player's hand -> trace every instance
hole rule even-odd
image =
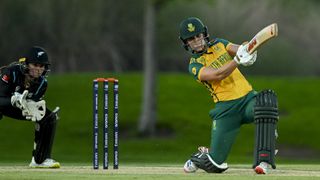
[[[251,54],[250,55],[247,51],[247,47],[248,45],[249,44],[245,43],[241,45],[240,45],[237,52],[235,57],[234,58],[234,59],[238,65],[239,64],[245,66],[249,66],[253,64],[256,60],[257,56],[257,51],[256,51]]]
[[[11,102],[12,106],[16,107],[22,110],[24,110],[26,105],[26,98],[28,94],[28,90],[26,90],[21,94],[17,92],[13,92],[15,93],[11,96]]]
[[[240,64],[244,66],[249,66],[253,64],[254,64],[255,60],[256,62],[257,55],[257,51],[254,52],[250,55],[241,59],[240,60]]]
[[[26,117],[26,119],[28,119],[35,122],[42,120],[42,119],[45,115],[46,109],[45,100],[43,100],[36,102],[32,100],[27,100],[26,106],[25,110],[22,111],[22,115]]]
[[[236,64],[241,64],[241,59],[246,57],[250,55],[247,50],[248,46],[248,42],[244,42],[243,44],[239,46],[237,51],[236,53],[236,57],[235,55],[234,60],[238,63]]]

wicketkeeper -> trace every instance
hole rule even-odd
[[[256,60],[257,56],[257,52],[250,54],[247,51],[247,44],[238,45],[223,39],[215,38],[210,40],[207,28],[198,18],[191,17],[182,21],[180,25],[180,38],[185,49],[192,55],[189,65],[189,72],[193,75],[195,79],[209,90],[216,107],[210,111],[209,114],[212,120],[212,131],[210,149],[202,147],[185,163],[184,170],[187,172],[194,172],[199,168],[211,173],[221,173],[228,169],[226,161],[229,153],[242,124],[254,123],[256,127],[254,161],[253,168],[257,174],[266,174],[269,166],[276,168],[274,160],[275,152],[276,125],[278,120],[278,110],[276,94],[271,90],[265,90],[259,93],[254,90],[239,70],[237,66],[251,66]]]
[[[35,129],[34,148],[32,154],[32,159],[29,166],[36,168],[60,168],[60,163],[51,159],[51,152],[55,134],[56,125],[58,118],[57,114],[59,110],[58,106],[51,112],[46,106],[45,100],[42,99],[47,89],[47,81],[46,76],[49,70],[49,64],[47,52],[42,48],[36,46],[31,48],[29,52],[23,57],[19,59],[19,62],[15,62],[1,68],[0,71],[0,120],[3,115],[19,120],[25,120],[35,122]]]

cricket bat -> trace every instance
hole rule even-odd
[[[247,48],[247,52],[250,54],[251,54],[264,43],[273,38],[277,36],[278,34],[278,27],[276,23],[274,23],[264,28],[260,31],[250,40]]]

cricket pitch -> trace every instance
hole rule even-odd
[[[106,179],[104,178],[113,179],[172,179],[176,180],[181,179],[212,179],[213,176],[219,179],[241,179],[254,179],[258,178],[279,179],[286,179],[290,180],[297,179],[320,179],[320,165],[314,164],[302,164],[282,165],[278,165],[276,170],[271,170],[269,174],[265,175],[258,175],[254,173],[249,164],[237,164],[239,165],[230,164],[230,168],[225,173],[219,174],[209,174],[199,169],[196,173],[185,173],[182,166],[174,165],[165,165],[161,164],[157,165],[134,165],[132,164],[120,166],[118,170],[111,169],[105,170],[101,168],[95,171],[91,166],[85,166],[68,164],[64,165],[59,169],[41,169],[29,168],[28,166],[0,164],[0,179],[57,179],[61,180],[66,179]]]

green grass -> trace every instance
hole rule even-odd
[[[208,145],[210,140],[211,121],[208,115],[209,110],[214,107],[206,89],[194,81],[192,77],[186,74],[165,73],[158,76],[157,85],[157,136],[150,138],[138,138],[137,133],[137,124],[141,110],[142,88],[142,75],[138,73],[126,73],[115,76],[120,79],[119,100],[120,144],[120,162],[131,163],[150,163],[154,162],[182,164],[199,145]],[[250,81],[256,90],[270,88],[275,90],[279,98],[280,120],[278,124],[280,137],[278,143],[280,150],[276,161],[282,163],[298,162],[319,163],[320,145],[316,139],[320,123],[319,100],[320,78],[274,77],[248,77]],[[56,105],[61,107],[60,119],[58,123],[56,138],[53,150],[53,157],[61,162],[77,162],[90,163],[92,158],[92,79],[99,76],[104,77],[112,76],[108,74],[68,74],[66,75],[50,75],[49,80],[49,88],[46,96],[47,106],[53,109]],[[29,122],[15,121],[4,117],[0,122],[0,156],[1,162],[20,162],[26,164],[30,162],[33,143],[33,124]],[[228,159],[228,163],[252,163],[254,129],[253,125],[246,125],[241,130]]]
[[[213,178],[227,180],[241,180],[262,179],[275,180],[282,179],[287,180],[318,179],[320,176],[320,165],[293,164],[291,165],[278,165],[278,169],[270,171],[270,173],[266,175],[258,175],[254,173],[249,164],[231,164],[229,169],[225,172],[221,174],[209,174],[201,170],[199,170],[195,173],[188,174],[184,172],[181,165],[169,164],[126,164],[122,166],[117,170],[110,169],[106,170],[101,169],[97,170],[93,170],[91,166],[78,164],[66,164],[59,169],[32,169],[19,164],[14,164],[0,164],[0,179],[4,179],[8,180],[15,179],[30,179],[34,180],[38,179],[44,180],[57,179],[61,180],[84,179],[139,179],[147,180],[152,179],[170,180],[173,179],[178,180],[199,179],[208,180]]]

